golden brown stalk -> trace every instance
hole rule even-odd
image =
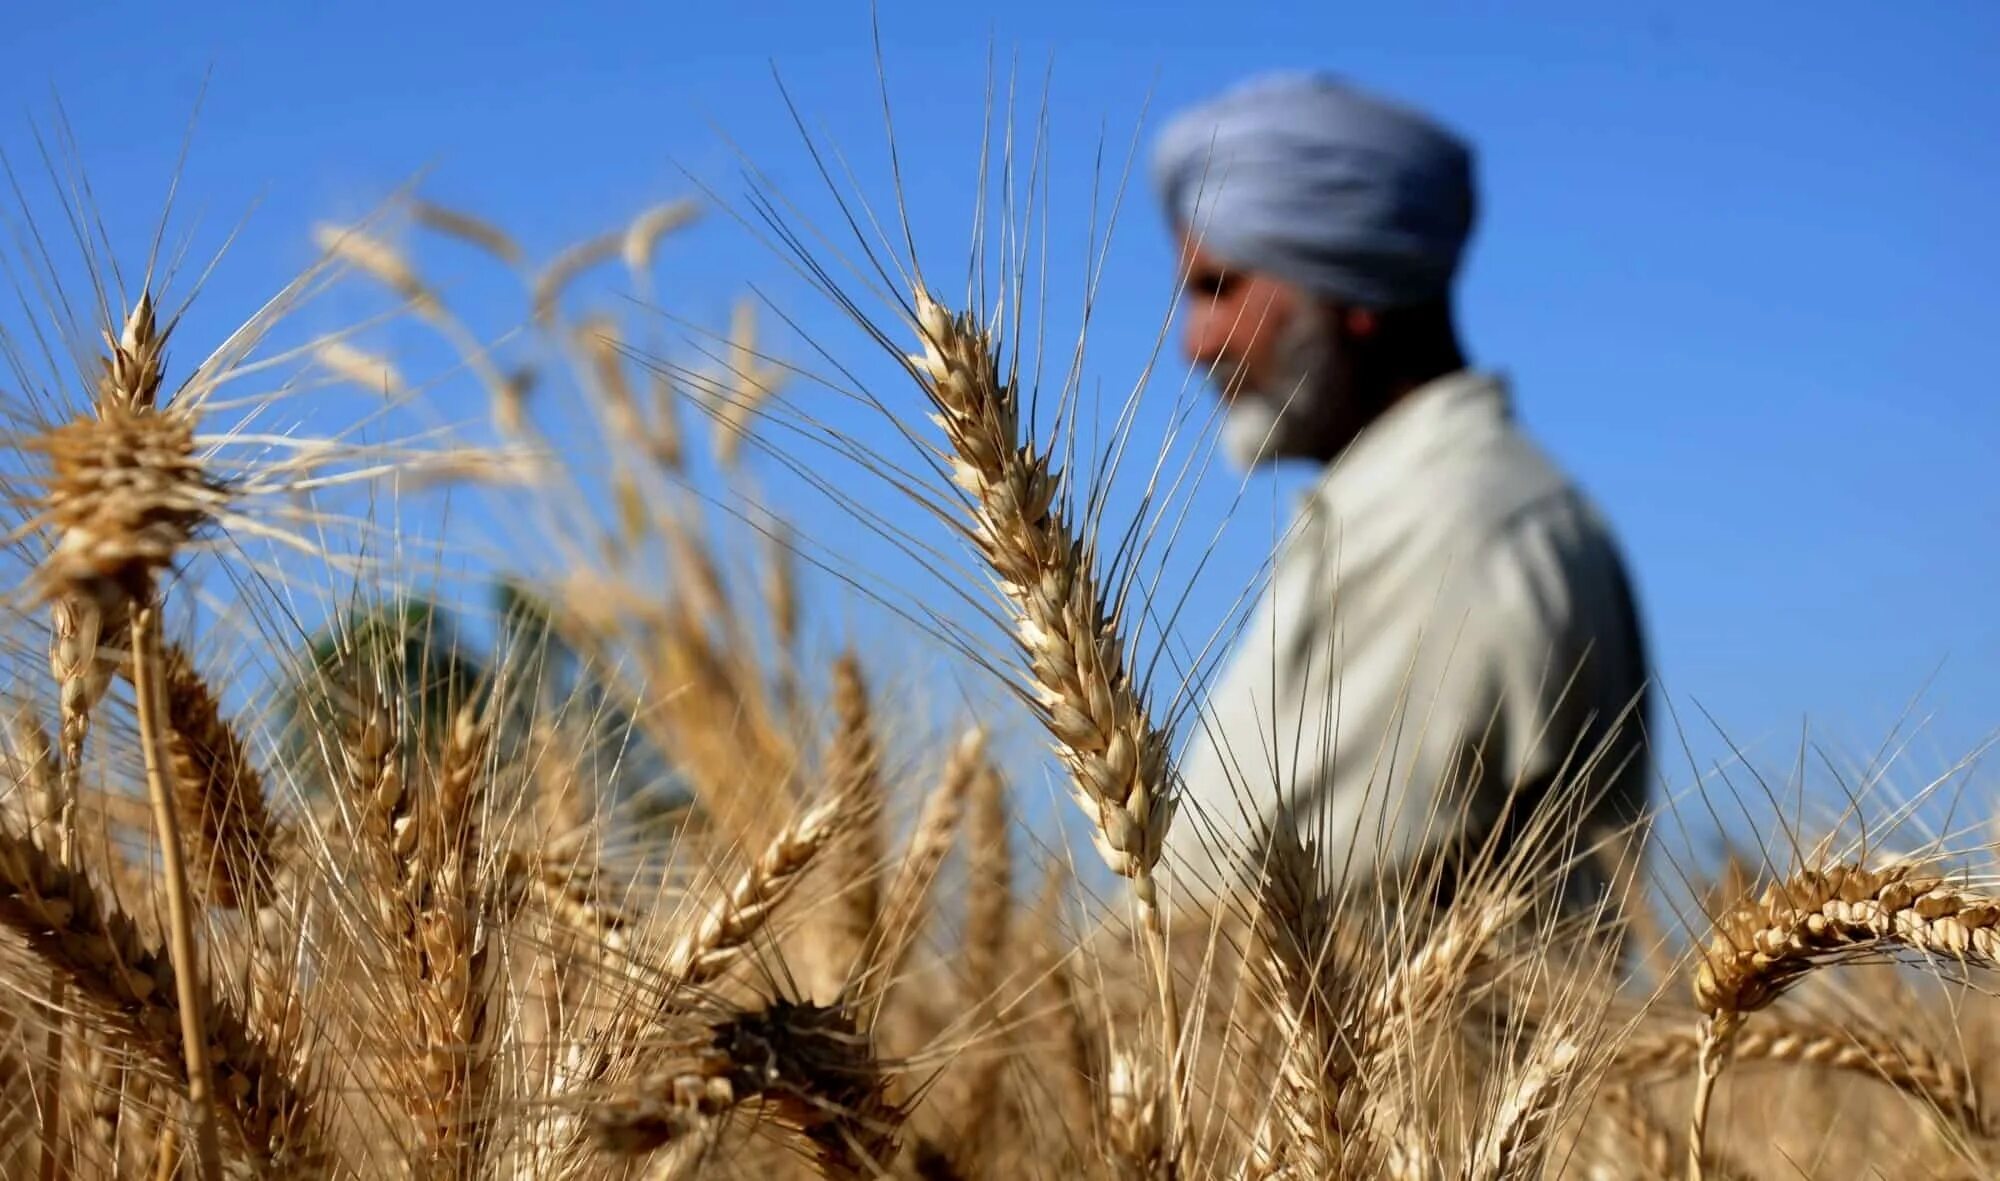
[[[957,835],[966,796],[984,760],[986,735],[983,727],[972,727],[961,737],[948,760],[940,782],[927,801],[884,901],[880,921],[870,934],[867,952],[859,961],[842,995],[869,1006],[871,1018],[880,1011],[888,990],[902,970],[923,926],[936,877]]]
[[[639,414],[637,401],[626,375],[623,346],[616,322],[607,315],[592,315],[579,322],[572,335],[576,345],[588,363],[594,387],[602,402],[603,426],[615,444],[624,444],[643,438],[644,430]]]
[[[484,1121],[489,950],[481,897],[479,791],[485,779],[492,730],[477,710],[467,706],[453,719],[432,783],[418,847],[414,879],[406,885],[411,896],[417,976],[414,1000],[422,1037],[419,1064],[422,1127],[430,1146],[430,1174],[441,1179],[477,1176],[487,1137]]]
[[[1381,1014],[1376,1028],[1360,1025],[1340,1004],[1333,942],[1335,915],[1315,849],[1286,827],[1274,832],[1257,897],[1257,942],[1264,952],[1258,964],[1270,1015],[1279,1033],[1278,1075],[1263,1126],[1254,1134],[1250,1176],[1345,1176],[1351,1158],[1367,1155],[1353,1142],[1362,1130],[1360,1113],[1368,1080],[1362,1069],[1370,1037],[1382,1037],[1399,1014]]]
[[[186,1026],[178,998],[185,995],[171,957],[147,942],[129,916],[104,903],[83,874],[64,868],[45,850],[27,840],[0,831],[0,924],[24,938],[28,949],[61,974],[76,993],[92,1003],[93,1011],[172,1076],[186,1080]],[[221,1084],[208,1093],[210,1127],[219,1113],[232,1143],[264,1167],[293,1170],[286,1175],[307,1175],[325,1167],[313,1133],[311,1096],[279,1064],[283,1059],[252,1034],[228,1004],[202,990],[195,995],[204,1012],[197,1023],[206,1036],[204,1059],[217,1069]]]
[[[1035,910],[1033,930],[1037,944],[1038,980],[1047,997],[1036,1004],[1041,1043],[1054,1047],[1050,1069],[1059,1102],[1059,1125],[1075,1138],[1089,1138],[1096,1133],[1100,1117],[1097,1085],[1106,1075],[1099,1063],[1101,1040],[1087,1025],[1060,939],[1063,890],[1066,878],[1062,861],[1051,858]]]
[[[79,729],[77,760],[65,760],[63,771],[58,771],[46,731],[29,706],[24,706],[11,717],[16,761],[21,764],[17,781],[27,793],[30,833],[45,848],[52,848],[63,868],[74,867],[76,823],[75,773],[68,768],[80,759],[81,733]],[[61,1162],[61,1129],[64,1075],[64,1022],[59,1016],[49,1022],[37,1084],[37,1106],[41,1113],[39,1178],[49,1181],[56,1176]],[[52,1015],[65,1012],[65,990],[60,975],[51,977],[47,998]],[[57,671],[58,684],[69,684],[61,671]],[[76,717],[87,720],[87,712],[79,709]],[[54,643],[62,643],[59,632]]]
[[[1162,1014],[1167,1059],[1179,1062],[1179,1016],[1154,873],[1177,801],[1170,779],[1168,735],[1152,721],[1123,646],[1120,622],[1109,609],[1091,549],[1063,513],[1063,482],[1048,451],[1028,438],[1017,391],[1001,374],[994,343],[972,315],[953,315],[919,288],[914,296],[923,352],[909,358],[954,451],[953,480],[966,495],[973,539],[995,572],[1014,613],[1015,634],[1027,659],[1029,680],[1043,721],[1054,737],[1078,802],[1094,822],[1096,846],[1114,871],[1130,880],[1151,954]],[[1166,1085],[1178,1094],[1178,1065]]]
[[[420,199],[409,202],[412,216],[420,224],[432,230],[477,246],[510,266],[519,264],[522,256],[519,246],[509,235],[491,223],[461,211]]]
[[[1000,1016],[1001,994],[1008,976],[1006,962],[1013,909],[1012,857],[1009,836],[1010,817],[1005,780],[988,759],[980,759],[974,776],[965,839],[967,859],[966,912],[960,959],[972,1028],[979,1029]],[[994,1101],[1004,1063],[999,1053],[981,1053],[965,1073],[966,1098],[958,1125],[958,1160],[971,1161],[981,1157],[1000,1109]]]
[[[879,821],[887,797],[882,780],[882,756],[867,685],[857,657],[850,651],[837,657],[832,672],[833,733],[826,758],[825,776],[828,794],[852,800],[869,818],[868,824],[850,824],[828,850],[821,877],[835,897],[835,908],[827,923],[818,927],[825,935],[822,954],[829,995],[840,987],[860,961],[877,926],[881,908],[881,872],[886,859]]]
[[[216,1181],[220,1176],[220,1148],[210,1098],[211,1076],[207,1037],[203,1028],[204,1002],[195,943],[193,905],[176,805],[177,792],[167,742],[163,677],[157,630],[157,606],[143,601],[132,619],[133,673],[140,741],[166,883],[172,954],[185,1062],[187,1100],[194,1132],[197,1172],[202,1181]]]
[[[673,381],[663,372],[656,368],[650,371],[649,386],[651,393],[651,428],[644,437],[648,452],[663,469],[672,472],[680,472],[684,463],[684,450],[679,422],[679,393]]]
[[[1810,1066],[1870,1076],[1909,1095],[1977,1136],[1987,1135],[1987,1122],[1975,1077],[1918,1041],[1893,1037],[1860,1024],[1826,1025],[1798,1022],[1774,1015],[1736,1033],[1728,1048],[1730,1062]],[[1619,1078],[1637,1082],[1683,1077],[1699,1066],[1701,1044],[1698,1034],[1685,1030],[1668,1030],[1630,1039],[1617,1048],[1611,1067]]]
[[[275,829],[266,809],[262,778],[189,654],[178,645],[164,645],[161,651],[161,682],[166,705],[167,753],[172,769],[176,815],[204,901],[219,908],[255,911],[269,904],[274,878]]]
[[[1690,1120],[1689,1173],[1695,1179],[1702,1177],[1706,1126],[1714,1087],[1747,1016],[1768,1006],[1811,970],[1895,946],[1955,963],[1993,967],[2000,957],[2000,902],[1947,884],[1943,878],[1910,864],[1871,870],[1856,865],[1836,865],[1826,870],[1805,870],[1767,888],[1759,899],[1742,902],[1719,920],[1695,981],[1695,1001],[1702,1014],[1695,1097]]]
[[[883,1073],[863,1033],[858,1030],[848,1009],[779,1000],[757,1011],[740,1013],[711,1025],[705,1043],[679,1068],[654,1075],[631,1094],[609,1098],[593,1106],[589,1118],[600,1147],[623,1154],[650,1152],[673,1142],[708,1120],[746,1102],[758,1101],[762,1116],[804,1138],[821,1175],[841,1181],[871,1181],[883,1175],[894,1155],[902,1114],[886,1097]]]

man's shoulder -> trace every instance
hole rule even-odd
[[[1409,496],[1403,512],[1412,534],[1457,549],[1507,545],[1523,536],[1553,528],[1594,533],[1606,531],[1606,526],[1580,485],[1537,441],[1508,419],[1456,437],[1433,453],[1423,465],[1410,473]]]

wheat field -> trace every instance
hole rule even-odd
[[[1698,875],[1678,916],[1639,884],[1583,915],[1541,906],[1566,857],[1617,856],[1548,841],[1486,857],[1440,906],[1412,904],[1425,882],[1349,882],[1307,841],[1281,832],[1219,867],[1219,902],[1189,906],[1162,845],[1180,810],[1171,738],[1194,704],[1144,630],[1174,590],[1147,579],[1146,554],[1173,542],[1172,472],[1137,472],[1163,491],[1135,524],[1106,509],[1124,466],[1080,454],[1081,384],[1016,349],[1035,315],[1023,213],[997,201],[974,221],[974,273],[925,272],[893,211],[844,205],[845,230],[810,229],[772,187],[737,202],[676,196],[539,263],[477,215],[400,193],[377,222],[312,227],[319,262],[218,342],[181,339],[182,303],[201,286],[155,243],[132,255],[92,234],[87,192],[59,174],[45,205],[13,189],[23,235],[6,322],[11,588],[4,618],[9,710],[0,845],[0,1156],[8,1177],[865,1178],[1973,1178],[1992,1172],[1984,1053],[2000,1029],[1984,990],[2000,950],[2000,900],[1959,841],[1885,854],[1866,835],[1893,815],[1808,833],[1800,823]],[[758,462],[810,473],[832,454],[894,492],[904,512],[876,528],[916,548],[941,530],[957,598],[913,627],[988,691],[927,720],[901,654],[819,619],[814,588],[855,580],[832,539],[810,537],[755,490]],[[647,308],[671,237],[721,204],[869,337],[889,379],[860,378],[861,357],[777,357],[758,343],[759,301],[746,295],[699,365],[666,358]],[[431,494],[486,500],[519,526],[498,601],[438,573],[458,540],[397,509]],[[446,240],[483,255],[521,299],[520,327],[476,328],[413,260],[412,240]],[[342,291],[387,302],[351,329],[276,342],[304,303]],[[477,431],[391,426],[447,380],[479,393]],[[1034,780],[1054,777],[1085,840],[1055,848],[1023,816]],[[370,334],[392,320],[450,349],[446,376],[419,375]],[[359,396],[354,423],[316,429],[335,390]],[[571,413],[588,425],[557,443],[540,414]],[[846,413],[886,417],[894,432],[862,434]],[[578,284],[614,272],[617,297]]]

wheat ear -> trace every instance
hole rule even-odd
[[[860,962],[843,993],[870,1006],[870,1022],[880,1012],[888,990],[900,974],[921,932],[937,875],[954,842],[961,823],[966,797],[985,759],[986,731],[976,726],[960,737],[947,761],[939,783],[925,803],[882,907],[882,917],[870,938],[869,951]]]
[[[779,907],[824,848],[852,824],[873,823],[868,800],[831,794],[797,813],[735,881],[710,912],[675,943],[667,959],[669,990],[662,1007],[667,1008],[678,990],[701,988],[715,981],[741,958],[773,912]]]
[[[1971,1074],[1921,1043],[1893,1037],[1867,1026],[1802,1023],[1773,1015],[1734,1034],[1729,1046],[1730,1063],[1763,1063],[1816,1067],[1870,1076],[1916,1099],[1977,1136],[1987,1135],[1987,1122],[1977,1084]],[[1621,1079],[1638,1082],[1683,1076],[1699,1066],[1701,1042],[1697,1032],[1670,1030],[1632,1039],[1617,1047],[1611,1067]]]
[[[481,876],[480,789],[486,781],[492,728],[474,707],[464,707],[454,718],[435,772],[418,847],[417,868],[411,891],[412,936],[418,959],[416,1009],[423,1036],[420,1060],[421,1091],[428,1105],[425,1131],[432,1150],[433,1175],[441,1179],[477,1175],[487,1139],[482,1109],[487,1089],[485,1043],[489,1018],[489,953]]]
[[[41,596],[61,604],[83,604],[84,615],[101,636],[104,620],[129,614],[139,731],[150,801],[163,855],[190,1111],[196,1134],[197,1164],[204,1179],[217,1176],[219,1153],[211,1108],[193,915],[174,805],[161,680],[155,580],[227,500],[229,491],[205,471],[194,442],[195,414],[158,404],[166,333],[159,327],[149,295],[143,293],[108,346],[92,412],[35,437],[28,447],[45,455],[50,468],[40,499],[41,521],[57,530],[57,541],[34,574]],[[87,686],[95,654],[90,643],[80,643],[75,654]],[[70,744],[65,709],[65,748]]]
[[[0,831],[0,924],[24,936],[29,949],[61,973],[75,991],[90,999],[170,1074],[185,1078],[187,1022],[178,1010],[186,990],[174,960],[145,941],[129,916],[105,904],[82,873],[65,868],[35,843]],[[279,1065],[279,1060],[226,1003],[197,989],[196,1001],[205,1012],[196,1026],[205,1031],[203,1061],[216,1065],[224,1084],[205,1093],[212,1127],[215,1110],[227,1111],[231,1135],[257,1158],[310,1172],[323,1163],[313,1144],[308,1095]]]
[[[1273,1019],[1281,1033],[1278,1075],[1269,1108],[1254,1136],[1245,1174],[1250,1177],[1270,1177],[1293,1172],[1307,1176],[1343,1176],[1348,1158],[1359,1155],[1353,1141],[1367,1079],[1360,1070],[1355,1045],[1367,1036],[1336,1003],[1333,953],[1334,910],[1314,848],[1287,828],[1274,832],[1256,900],[1258,941],[1265,950],[1258,963]]]
[[[1093,551],[1065,517],[1062,477],[1048,451],[1028,438],[1016,387],[1002,377],[994,342],[971,315],[953,315],[921,288],[914,295],[923,352],[909,358],[952,448],[953,482],[966,494],[973,540],[998,576],[999,588],[1010,604],[1036,704],[1070,778],[1073,794],[1094,824],[1094,843],[1113,871],[1131,880],[1156,979],[1169,1063],[1179,1061],[1179,1015],[1155,873],[1177,800],[1170,780],[1168,735],[1149,717],[1140,682],[1132,675],[1119,621],[1108,605]],[[1179,1095],[1177,1066],[1167,1085]]]
[[[1580,1044],[1566,1037],[1548,1034],[1539,1039],[1508,1091],[1472,1160],[1463,1172],[1464,1181],[1525,1181],[1540,1176],[1554,1115],[1566,1093],[1566,1085],[1581,1053]]]
[[[168,643],[161,648],[161,681],[166,704],[167,752],[173,769],[174,799],[180,826],[199,877],[202,899],[216,907],[256,911],[269,903],[276,871],[273,858],[275,832],[265,804],[262,777],[249,759],[245,746],[185,649]]]
[[[965,834],[966,870],[966,909],[960,956],[972,1028],[980,1028],[1003,1017],[1001,994],[1009,977],[1007,963],[1014,904],[1007,782],[991,762],[982,758],[975,769]],[[993,1099],[1000,1085],[1003,1060],[997,1053],[981,1054],[968,1071],[964,1083],[965,1100],[960,1109],[958,1160],[977,1160],[1001,1112]]]
[[[669,1144],[708,1121],[746,1103],[757,1101],[766,1117],[806,1139],[821,1175],[841,1181],[875,1181],[893,1158],[902,1112],[886,1099],[884,1074],[847,1008],[777,1000],[756,1011],[738,1013],[714,1023],[690,1062],[653,1076],[623,1095],[609,1097],[591,1108],[590,1119],[600,1147],[615,1153],[647,1153]]]
[[[1809,971],[1897,946],[1949,962],[1993,967],[2000,958],[2000,901],[1948,885],[1943,878],[1910,864],[1872,870],[1853,865],[1837,865],[1825,870],[1805,870],[1769,887],[1755,901],[1739,904],[1719,921],[1695,980],[1694,997],[1702,1016],[1695,1097],[1690,1119],[1689,1174],[1698,1181],[1702,1174],[1706,1126],[1715,1085],[1727,1061],[1730,1046],[1750,1014],[1769,1006]]]
[[[58,688],[61,749],[50,799],[41,802],[39,820],[53,823],[42,839],[51,842],[63,867],[74,868],[82,759],[93,709],[110,681],[99,648],[103,608],[81,595],[60,597],[52,606],[50,665]],[[42,1116],[39,1181],[54,1181],[60,1168],[64,1028],[61,1019],[53,1019],[46,1034],[39,1103]],[[50,980],[48,999],[52,1014],[64,1012],[64,984],[59,974]]]
[[[388,243],[352,227],[318,225],[313,232],[315,243],[321,250],[396,292],[412,310],[450,344],[488,389],[497,423],[510,435],[519,435],[525,428],[515,382],[496,367],[488,353],[460,318],[449,310],[438,291],[425,281],[402,254]]]
[[[850,823],[827,851],[819,877],[833,894],[834,911],[822,929],[821,964],[829,995],[840,987],[864,957],[881,913],[881,874],[885,859],[880,820],[886,798],[882,777],[882,756],[869,691],[858,659],[851,650],[838,656],[832,669],[832,699],[834,730],[826,757],[827,794],[850,799],[870,820],[865,824]]]
[[[423,200],[413,200],[410,204],[411,214],[418,223],[429,229],[474,245],[510,266],[518,266],[522,260],[521,250],[513,238],[493,224],[463,211]]]

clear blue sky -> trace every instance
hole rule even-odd
[[[884,2],[880,14],[905,166],[933,259],[960,252],[989,46],[1018,54],[1030,79],[1051,63],[1057,192],[1086,200],[1090,159],[1102,130],[1115,168],[1148,99],[1159,116],[1259,68],[1323,66],[1431,109],[1477,141],[1485,209],[1462,289],[1464,324],[1475,359],[1512,373],[1523,418],[1608,509],[1632,555],[1665,685],[1705,760],[1720,752],[1697,703],[1770,766],[1789,764],[1802,722],[1842,752],[1866,753],[1939,667],[1921,708],[1937,717],[1909,759],[1911,778],[1940,770],[2000,723],[2000,411],[1988,352],[2000,313],[2000,238],[1991,225],[2000,161],[2000,100],[1992,81],[2000,8],[1990,4],[1265,3],[1102,5],[1019,0],[997,7]],[[881,132],[865,4],[37,4],[20,6],[0,47],[0,147],[32,161],[30,131],[60,92],[114,230],[144,233],[203,72],[214,69],[185,187],[217,225],[262,202],[204,306],[217,317],[239,313],[306,259],[309,222],[362,212],[419,169],[434,169],[426,191],[503,222],[542,253],[685,190],[681,166],[741,194],[711,120],[790,187],[811,191],[798,141],[775,98],[772,63],[879,193]],[[1142,366],[1164,301],[1171,259],[1149,193],[1128,199],[1093,333],[1094,370],[1114,393]],[[746,280],[773,281],[782,271],[717,220],[675,247],[675,310],[717,325]],[[1261,480],[1187,618],[1196,633],[1214,624],[1257,554],[1285,481]],[[1199,494],[1208,521],[1232,484],[1213,478]]]

